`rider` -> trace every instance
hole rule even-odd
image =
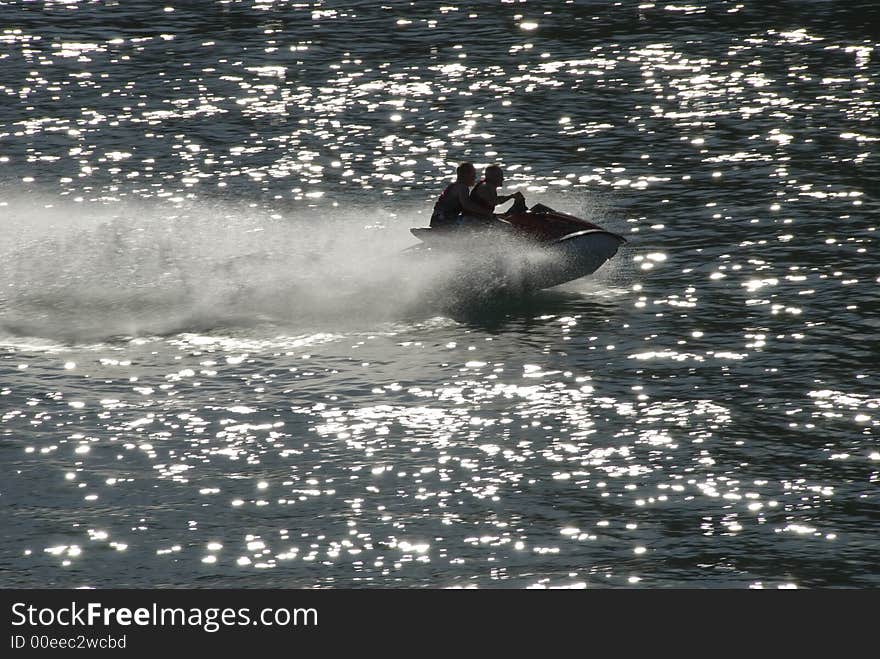
[[[430,228],[448,228],[462,224],[478,223],[484,222],[492,218],[492,209],[487,210],[484,206],[473,201],[469,195],[469,189],[476,181],[476,169],[472,162],[466,162],[458,165],[456,181],[448,185],[443,191],[435,204],[430,223]]]
[[[507,213],[518,213],[527,211],[524,196],[518,191],[512,194],[499,196],[496,190],[503,185],[504,178],[502,168],[496,164],[485,168],[483,180],[476,184],[470,194],[470,199],[481,206],[487,213],[493,213],[496,205],[504,203],[512,199],[516,200]]]

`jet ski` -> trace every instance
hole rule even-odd
[[[585,220],[539,204],[527,210],[498,216],[482,225],[446,228],[412,228],[411,233],[423,243],[413,248],[421,251],[458,254],[467,259],[484,274],[491,274],[505,288],[523,292],[550,288],[592,274],[616,254],[620,246],[628,241],[623,237]]]

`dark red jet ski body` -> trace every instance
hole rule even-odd
[[[618,249],[627,240],[586,220],[539,205],[528,211],[501,216],[494,223],[474,227],[457,227],[445,229],[411,229],[411,233],[430,249],[464,251],[476,255],[502,251],[507,254],[515,251],[518,258],[512,276],[517,279],[519,289],[539,289],[548,288],[592,274],[617,253]]]

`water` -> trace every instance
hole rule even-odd
[[[877,5],[869,2],[742,2],[411,3],[310,2],[0,3],[0,410],[3,586],[234,587],[878,587],[878,376],[878,62]],[[504,165],[507,188],[625,234],[630,243],[593,277],[525,298],[451,296],[446,264],[409,259],[410,227],[426,225],[432,199],[463,160]]]

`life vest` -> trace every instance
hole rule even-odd
[[[435,204],[430,224],[431,228],[438,228],[451,225],[460,217],[463,211],[457,195],[452,194],[452,188],[458,183],[450,183],[440,195]]]
[[[484,208],[491,214],[494,210],[494,205],[493,205],[481,196],[476,194],[478,189],[487,182],[483,179],[478,182],[470,192],[470,200]]]

